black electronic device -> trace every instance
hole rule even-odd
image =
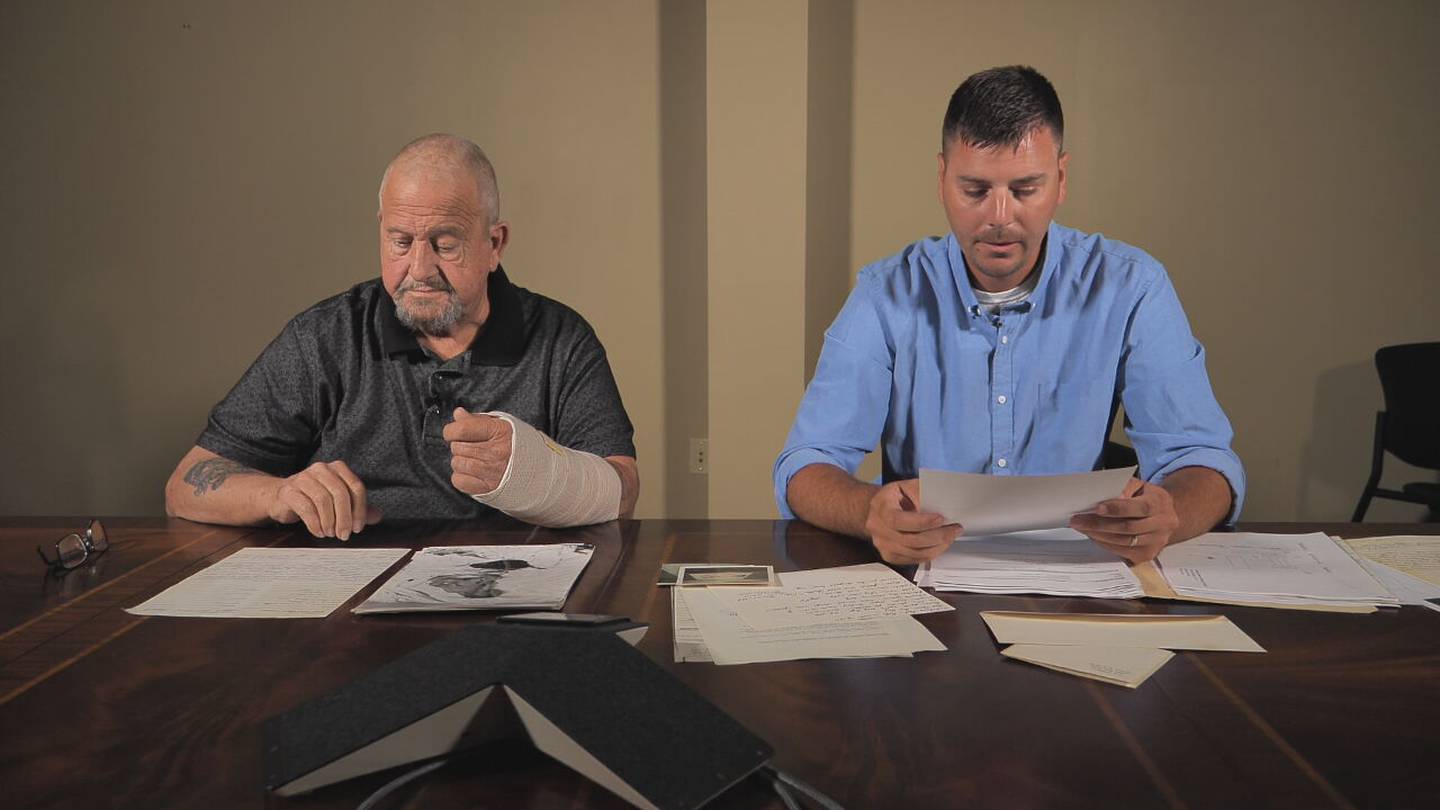
[[[593,627],[485,624],[466,628],[386,665],[328,695],[322,695],[264,722],[264,758],[267,789],[287,797],[365,774],[438,757],[515,735],[639,808],[697,808],[767,763],[774,749],[622,639],[612,624]]]

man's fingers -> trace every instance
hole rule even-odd
[[[1096,505],[1093,514],[1103,517],[1142,517],[1150,514],[1153,510],[1154,504],[1148,500],[1139,497],[1109,499]]]
[[[442,435],[447,442],[484,442],[508,437],[511,430],[509,423],[500,418],[486,415],[470,414],[457,407],[454,420],[443,428]]]
[[[365,512],[365,525],[373,525],[379,522],[383,519],[383,513],[379,508],[373,505],[367,505]]]
[[[488,493],[492,488],[484,488],[484,482],[472,475],[460,472],[453,472],[451,478],[452,486],[470,495]]]
[[[1143,533],[1122,533],[1095,531],[1086,534],[1090,539],[1108,546],[1116,546],[1126,548],[1138,547],[1146,542],[1147,535]]]
[[[483,491],[488,492],[498,486],[505,473],[506,465],[498,462],[479,460],[458,456],[452,456],[451,462],[452,472],[461,473],[478,479],[487,485]]]
[[[453,456],[463,456],[484,461],[508,462],[510,451],[508,442],[491,441],[485,442],[454,441],[449,444]]]
[[[881,510],[880,517],[884,523],[898,531],[911,533],[928,531],[943,525],[944,519],[939,514],[905,511],[895,508]]]
[[[280,498],[285,505],[296,514],[312,536],[324,537],[318,511],[310,496],[291,481],[280,489]]]
[[[1083,533],[1094,531],[1108,532],[1118,534],[1137,534],[1147,530],[1146,522],[1150,522],[1148,518],[1109,518],[1088,514],[1080,514],[1072,517],[1070,527]]]
[[[943,526],[928,531],[911,533],[901,531],[880,539],[885,548],[905,551],[907,553],[931,553],[936,556],[950,546],[960,534],[959,526]]]
[[[334,537],[334,514],[333,499],[328,490],[312,476],[306,475],[298,475],[292,481],[295,487],[301,491],[311,502],[316,514],[316,521],[320,530],[316,535],[320,537]]]
[[[919,479],[906,479],[895,482],[901,496],[900,508],[910,511],[918,511],[921,499]]]
[[[350,492],[350,503],[353,531],[360,532],[367,523],[367,519],[369,512],[367,502],[367,492],[363,483],[343,461],[337,461],[332,463],[331,467],[343,482]]]
[[[928,558],[912,555],[897,551],[881,551],[882,560],[893,565],[916,565],[928,561]]]
[[[334,521],[329,527],[334,537],[346,542],[354,529],[354,517],[352,513],[352,493],[346,482],[329,465],[321,463],[312,466],[312,476],[325,490],[329,496]]]

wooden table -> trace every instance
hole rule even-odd
[[[919,617],[950,649],[905,659],[807,661],[727,667],[672,663],[668,593],[652,584],[664,562],[772,563],[784,571],[875,560],[867,546],[796,523],[759,521],[632,521],[579,531],[547,532],[503,519],[472,523],[380,524],[354,541],[361,546],[550,542],[581,539],[597,544],[596,554],[569,599],[567,610],[625,614],[652,625],[639,649],[775,746],[775,764],[827,792],[848,808],[921,807],[1440,807],[1440,614],[1412,607],[1365,616],[1232,608],[1220,609],[1268,650],[1267,654],[1182,653],[1136,690],[1107,686],[1003,659],[977,614],[982,609],[1196,613],[1216,609],[1176,603],[943,594],[959,610]],[[356,617],[343,608],[324,620],[204,620],[130,616],[122,610],[244,546],[316,545],[294,529],[233,529],[154,519],[107,520],[115,546],[92,566],[49,580],[32,548],[84,525],[81,519],[0,519],[0,805],[7,807],[352,808],[388,776],[367,777],[287,800],[262,791],[260,722],[469,623],[494,620],[485,614]],[[498,746],[444,768],[391,798],[386,807],[622,807],[618,799],[522,745]],[[1440,525],[1254,525],[1260,531],[1328,531],[1342,535],[1440,532]],[[765,785],[753,778],[713,803],[720,808],[780,807]]]

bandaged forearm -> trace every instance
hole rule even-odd
[[[502,419],[512,425],[512,443],[509,462],[498,486],[490,492],[472,496],[476,500],[521,520],[547,527],[567,527],[593,524],[613,520],[618,516],[622,487],[619,475],[607,461],[593,454],[563,447],[522,420],[503,412],[490,412],[486,414]]]

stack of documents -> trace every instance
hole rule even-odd
[[[393,612],[515,609],[521,608],[558,609],[562,607],[571,588],[590,560],[594,547],[586,542],[544,545],[428,547],[418,551],[409,563],[352,612],[359,614]]]
[[[1387,536],[1351,539],[1340,542],[1353,552],[1372,575],[1390,590],[1401,604],[1418,605],[1440,612],[1440,536]]]
[[[943,651],[947,648],[911,614],[954,610],[952,606],[920,590],[885,565],[874,563],[847,567],[784,573],[781,587],[768,588],[739,586],[721,587],[676,586],[672,590],[676,661],[712,661],[720,665],[821,658],[911,657],[917,651]]]
[[[1135,689],[1169,660],[1176,649],[1217,651],[1264,652],[1263,648],[1224,616],[1101,614],[1058,614],[996,611],[985,611],[980,614],[999,643],[1013,645],[1001,650],[1003,655],[1069,674]]]
[[[1331,537],[1322,533],[1298,535],[1245,533],[1211,533],[1165,548],[1157,559],[1158,567],[1176,595],[1184,598],[1242,603],[1259,602],[1277,605],[1399,606],[1396,597]]]
[[[1137,566],[1139,577],[1119,558],[1065,527],[1073,514],[1089,511],[1100,501],[1119,496],[1135,468],[1053,476],[990,476],[921,469],[921,511],[936,513],[965,527],[965,534],[939,558],[917,570],[916,583],[938,589],[999,594],[1028,593],[1105,598],[1138,598],[1144,596],[1267,606],[1364,612],[1401,603],[1389,588],[1403,590],[1406,598],[1430,605],[1431,592],[1417,581],[1426,579],[1394,562],[1430,565],[1431,585],[1440,586],[1440,560],[1435,543],[1371,544],[1390,559],[1364,563],[1327,535],[1211,534],[1166,548],[1155,562]],[[1372,563],[1392,566],[1396,571],[1379,571]]]
[[[998,594],[1019,594],[1026,593],[1104,598],[1138,598],[1145,595],[1140,583],[1124,560],[1103,549],[1078,532],[1068,529],[1054,529],[993,536],[962,537],[938,558],[916,571],[916,583],[943,591],[962,591]]]

